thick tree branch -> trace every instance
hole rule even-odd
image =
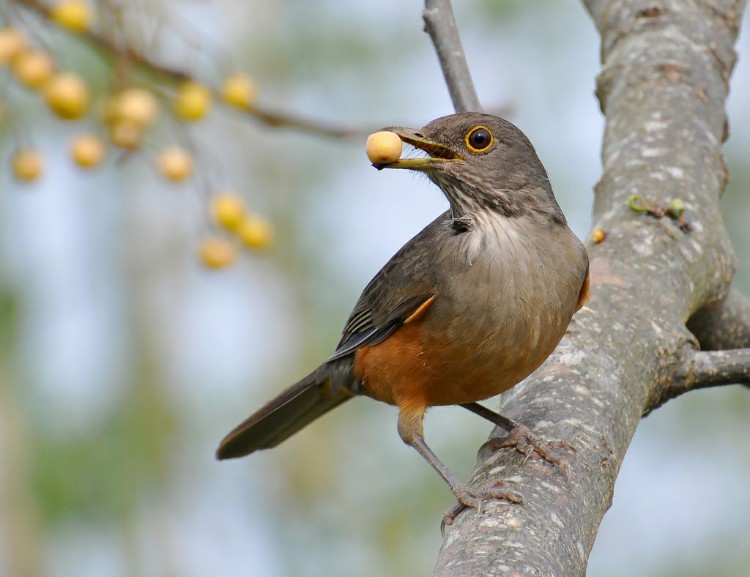
[[[570,472],[567,478],[539,458],[524,459],[513,450],[481,451],[472,482],[483,485],[494,479],[506,479],[510,488],[525,497],[522,505],[495,503],[480,512],[465,510],[448,530],[433,574],[442,576],[543,575],[585,576],[588,557],[602,518],[611,503],[615,479],[631,439],[644,412],[656,405],[668,383],[681,379],[685,351],[696,343],[685,326],[686,320],[707,303],[725,300],[734,268],[734,256],[717,206],[725,181],[721,145],[725,129],[724,105],[735,57],[734,48],[743,0],[600,0],[584,0],[602,36],[602,71],[597,92],[607,121],[603,146],[603,175],[595,191],[594,226],[607,232],[606,240],[590,248],[592,280],[590,302],[576,315],[569,331],[554,354],[536,373],[505,395],[502,413],[549,437],[567,440],[575,446],[576,454],[568,456]],[[656,219],[629,209],[628,198],[635,193],[652,205],[667,206],[678,197],[687,207],[688,231],[669,218]],[[691,365],[697,374],[708,374],[697,360]]]
[[[457,112],[482,111],[464,53],[450,0],[425,0],[425,9],[423,13],[425,28],[434,45],[454,107]]]
[[[655,390],[653,403],[646,408],[645,414],[648,414],[670,400],[692,390],[737,384],[746,386],[750,385],[750,349],[738,349],[704,352],[686,348],[686,351],[677,366],[671,380],[664,382],[662,387]]]
[[[709,352],[693,351],[686,358],[669,390],[674,393],[673,397],[690,390],[735,384],[750,384],[750,349],[735,349],[727,351],[713,351]]]
[[[750,299],[733,289],[724,301],[709,303],[694,314],[688,322],[687,327],[697,338],[702,350],[722,350],[729,349],[750,348]]]

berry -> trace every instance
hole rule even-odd
[[[398,161],[402,153],[402,141],[395,133],[387,131],[381,131],[371,134],[368,138],[366,144],[366,152],[369,159],[373,164],[383,164]]]
[[[71,156],[78,165],[85,168],[90,168],[96,166],[102,162],[105,156],[105,148],[104,144],[100,138],[91,134],[83,134],[76,137],[71,144],[70,149]]]
[[[234,262],[237,256],[235,246],[227,239],[220,237],[208,237],[200,244],[199,254],[201,261],[206,268],[219,269],[228,266]]]
[[[158,103],[154,95],[146,89],[138,88],[128,88],[119,93],[111,104],[112,108],[109,112],[112,120],[128,122],[140,127],[148,126],[154,122],[158,113]]]
[[[177,116],[186,121],[197,121],[206,115],[210,108],[212,100],[212,95],[207,87],[197,82],[188,81],[179,86],[173,102],[174,110]]]
[[[44,166],[43,157],[39,151],[31,149],[20,149],[12,156],[12,170],[15,178],[20,181],[30,182],[35,180],[41,176]]]
[[[12,27],[6,27],[0,31],[0,66],[5,65],[24,50],[26,46],[26,41],[23,35],[16,29]]]
[[[75,31],[84,31],[89,29],[91,25],[92,15],[88,4],[82,0],[63,0],[52,6],[50,10],[51,18],[56,22],[62,26]]]
[[[130,122],[122,121],[117,121],[112,124],[110,128],[109,137],[111,141],[115,146],[133,151],[139,147],[142,134],[140,127]]]
[[[173,181],[181,181],[187,178],[193,172],[193,158],[188,152],[180,148],[174,147],[169,147],[162,150],[157,159],[157,170],[166,178]]]
[[[598,244],[604,241],[606,237],[606,232],[600,228],[596,228],[591,234],[591,241],[596,244]]]
[[[34,90],[38,90],[42,88],[52,75],[54,68],[54,64],[52,59],[47,53],[36,50],[24,50],[12,60],[12,69],[19,82],[28,88]]]
[[[226,77],[222,85],[221,94],[224,101],[231,105],[241,108],[245,108],[251,105],[255,100],[257,96],[257,87],[251,78],[246,75],[237,73]]]
[[[244,244],[250,248],[257,250],[262,250],[268,247],[271,243],[273,239],[273,230],[271,224],[265,219],[256,215],[248,215],[243,220],[237,229],[237,235]]]
[[[245,209],[243,201],[238,195],[227,192],[216,194],[212,200],[211,207],[212,213],[219,225],[229,230],[236,230],[243,221],[245,214]]]
[[[46,84],[44,88],[44,97],[49,107],[58,117],[69,120],[80,118],[86,111],[89,101],[89,91],[87,85],[78,75],[70,73],[61,73],[53,76]]]

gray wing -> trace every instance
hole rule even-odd
[[[365,345],[373,345],[383,341],[404,323],[404,321],[435,294],[435,287],[431,256],[435,253],[434,245],[450,228],[451,219],[448,212],[442,214],[402,247],[376,275],[365,288],[345,325],[341,339],[335,352],[327,361],[331,361],[345,357]]]
[[[352,392],[336,384],[350,382],[353,360],[349,355],[363,345],[379,343],[396,330],[416,311],[434,296],[433,266],[429,255],[435,254],[434,243],[440,242],[443,234],[450,234],[450,220],[446,213],[434,221],[404,246],[381,270],[364,290],[345,326],[340,344],[332,357],[307,377],[285,390],[229,433],[220,444],[216,454],[219,459],[235,458],[275,446],[311,422],[351,398]]]

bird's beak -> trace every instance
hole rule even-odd
[[[445,145],[426,138],[417,130],[409,128],[397,127],[390,127],[382,130],[393,132],[404,142],[418,149],[425,151],[430,157],[405,158],[389,163],[373,164],[377,169],[390,168],[409,169],[423,171],[434,168],[440,164],[447,162],[453,162],[461,159],[460,155],[450,148]]]

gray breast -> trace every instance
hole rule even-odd
[[[522,347],[526,349],[547,348],[552,341],[556,344],[574,311],[582,279],[580,271],[569,271],[564,265],[573,242],[580,244],[565,225],[543,226],[527,218],[521,219],[493,215],[468,232],[448,238],[440,253],[445,266],[438,267],[445,273],[436,282],[438,296],[434,320],[441,325],[453,342],[478,344],[485,355],[506,350],[510,347]]]

